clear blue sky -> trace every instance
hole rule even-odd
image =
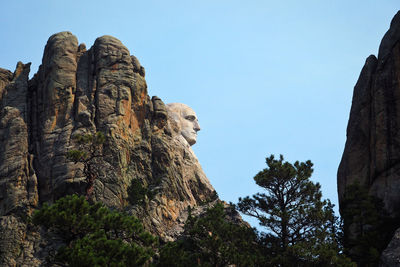
[[[389,26],[391,19],[400,8],[399,0],[373,1],[369,0],[349,1],[342,0],[288,1],[238,1],[232,0],[194,1],[56,1],[52,0],[42,1],[2,1],[0,21],[0,67],[14,70],[17,61],[32,62],[32,73],[37,71],[47,39],[54,33],[67,30],[76,35],[79,41],[90,47],[96,38],[103,35],[112,35],[120,39],[145,67],[149,94],[161,97],[165,103],[180,102],[188,104],[197,112],[202,129],[194,149],[206,173],[222,199],[237,202],[238,197],[255,193],[259,189],[254,183],[253,176],[265,166],[265,157],[271,154],[283,154],[288,161],[311,159],[315,167],[313,180],[321,183],[324,197],[337,203],[336,174],[345,143],[345,132],[350,109],[353,88],[367,56],[377,53],[380,41]]]

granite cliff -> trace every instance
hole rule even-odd
[[[102,149],[103,156],[98,163],[99,173],[93,184],[91,201],[100,201],[109,207],[123,210],[140,218],[148,230],[166,240],[171,240],[178,236],[186,219],[188,205],[198,212],[209,203],[218,199],[215,191],[209,182],[190,146],[179,134],[179,126],[168,115],[166,105],[157,97],[149,98],[145,77],[145,71],[138,61],[118,39],[108,36],[99,37],[90,49],[79,43],[76,37],[69,32],[61,32],[50,37],[46,45],[41,66],[33,78],[29,79],[30,65],[19,62],[14,73],[0,68],[0,266],[36,266],[42,264],[50,246],[56,247],[60,241],[50,234],[30,227],[25,219],[44,202],[53,202],[60,197],[70,194],[84,194],[88,185],[83,173],[83,166],[68,159],[67,152],[77,148],[73,136],[102,132],[106,136]],[[129,202],[133,181],[138,182],[152,194],[139,204]]]
[[[396,222],[400,217],[400,12],[397,12],[391,23],[390,28],[384,36],[380,45],[378,57],[372,55],[368,57],[354,88],[352,104],[347,130],[347,139],[342,159],[338,171],[338,184],[339,202],[342,215],[346,196],[346,188],[355,183],[367,188],[370,195],[382,200],[386,213]],[[381,260],[383,266],[399,266],[400,254],[394,251],[400,250],[399,241],[399,234],[397,233],[389,246],[383,253]]]

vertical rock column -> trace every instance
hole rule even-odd
[[[19,62],[11,80],[4,88],[0,88],[0,92],[2,91],[0,115],[0,211],[0,215],[5,215],[15,211],[19,208],[24,211],[28,211],[37,204],[37,179],[32,167],[32,156],[28,151],[28,132],[27,119],[28,107],[27,103],[28,81],[28,77],[30,69],[30,64],[25,65]]]
[[[29,107],[27,98],[28,94],[28,77],[30,68],[30,64],[25,65],[19,62],[13,75],[6,71],[0,70],[0,266],[37,266],[40,262],[33,256],[34,252],[33,246],[34,238],[29,231],[26,222],[24,218],[31,213],[38,203],[37,179],[32,164],[33,156],[29,152],[28,139],[29,141],[28,118]]]
[[[90,50],[93,60],[93,73],[92,82],[95,86],[94,103],[95,109],[94,122],[97,131],[102,131],[106,137],[104,148],[103,167],[99,176],[95,181],[94,196],[97,201],[101,201],[109,206],[120,207],[127,205],[127,189],[136,175],[127,174],[132,169],[128,166],[132,158],[133,151],[140,148],[142,144],[148,147],[147,138],[143,134],[150,125],[150,100],[147,94],[147,86],[143,76],[139,74],[140,70],[144,74],[143,68],[137,60],[133,62],[129,51],[117,38],[110,36],[98,37]]]
[[[31,97],[31,130],[32,150],[35,154],[35,169],[37,170],[40,196],[42,201],[52,200],[56,196],[61,196],[66,194],[74,188],[72,184],[74,175],[74,168],[73,164],[67,161],[65,157],[67,152],[70,148],[70,141],[73,124],[72,116],[76,85],[78,42],[76,37],[69,32],[64,32],[53,35],[49,38],[44,53],[42,63],[38,73],[35,77],[35,84],[32,88]]]

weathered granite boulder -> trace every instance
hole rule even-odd
[[[44,202],[51,202],[68,194],[85,194],[88,183],[83,173],[83,164],[75,164],[68,159],[67,152],[77,148],[73,136],[102,131],[106,137],[102,149],[103,156],[97,166],[99,173],[94,182],[92,194],[88,197],[93,201],[100,201],[110,207],[126,211],[141,218],[148,230],[166,240],[172,240],[178,236],[186,219],[188,205],[199,213],[211,202],[217,199],[216,193],[202,169],[187,140],[183,137],[175,120],[171,119],[163,102],[157,97],[150,98],[147,92],[144,69],[139,62],[118,39],[108,36],[99,37],[88,51],[70,32],[61,32],[50,37],[45,48],[42,64],[33,78],[29,80],[29,64],[18,63],[15,73],[0,68],[0,266],[37,266],[43,262],[48,251],[60,245],[60,240],[36,228],[31,228],[26,222],[27,216]],[[130,202],[132,181],[138,181],[150,192],[140,204]]]

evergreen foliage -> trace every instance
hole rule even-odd
[[[207,210],[204,216],[200,217],[191,217],[190,211],[183,238],[177,241],[167,243],[160,251],[160,257],[158,266],[227,266],[233,264],[237,266],[263,266],[261,251],[258,241],[257,235],[254,229],[229,222],[226,217],[226,213],[223,204],[219,203]]]
[[[138,179],[133,179],[130,186],[129,186],[127,190],[128,194],[128,200],[131,205],[138,205],[143,204],[146,198],[146,197],[151,199],[153,196],[153,194],[147,187],[143,186],[142,182]]]
[[[101,132],[97,132],[96,134],[74,135],[73,138],[74,142],[78,145],[79,149],[70,150],[67,154],[67,158],[74,162],[75,164],[79,162],[84,165],[83,172],[86,178],[86,198],[89,199],[93,189],[95,179],[98,177],[98,170],[101,165],[99,160],[103,157],[103,144],[106,140],[105,135]]]
[[[266,231],[263,236],[265,247],[270,248],[271,258],[269,264],[279,266],[352,266],[349,260],[339,253],[339,248],[337,235],[338,219],[334,215],[333,206],[329,200],[321,200],[322,194],[318,183],[314,184],[310,179],[313,171],[311,161],[290,163],[284,161],[282,154],[278,160],[272,155],[266,159],[267,168],[258,173],[254,178],[256,184],[263,188],[265,192],[256,194],[251,197],[239,198],[238,209],[245,214],[257,218],[261,226],[265,227]]]
[[[343,241],[345,252],[353,261],[357,262],[358,266],[378,266],[381,252],[385,249],[394,233],[394,232],[400,225],[398,220],[389,217],[385,211],[383,203],[381,200],[373,196],[369,195],[367,188],[356,182],[346,188],[344,200],[342,204],[343,232]]]
[[[33,218],[34,223],[57,231],[64,239],[67,245],[61,248],[56,255],[54,260],[59,263],[66,264],[70,266],[142,266],[152,257],[157,242],[156,238],[144,230],[143,226],[137,218],[122,213],[117,211],[112,211],[100,203],[90,204],[81,196],[71,195],[58,200],[52,205],[44,204],[42,208],[34,213]]]
[[[272,155],[266,161],[268,167],[257,174],[254,179],[264,192],[240,199],[237,208],[245,214],[257,218],[266,231],[260,234],[253,228],[232,222],[229,215],[234,212],[235,206],[227,208],[220,201],[199,217],[193,217],[190,209],[184,232],[180,239],[158,247],[156,238],[146,232],[138,219],[119,212],[110,210],[100,203],[90,204],[85,198],[74,195],[61,198],[52,205],[44,204],[40,210],[34,213],[33,222],[55,231],[65,240],[66,246],[60,248],[53,259],[53,263],[71,266],[150,266],[150,260],[158,249],[158,256],[153,258],[155,266],[284,266],[356,266],[343,255],[339,235],[348,233],[349,228],[344,227],[344,233],[340,232],[338,220],[333,211],[334,205],[328,200],[321,200],[322,196],[319,184],[310,181],[313,166],[310,161],[290,163],[284,161],[283,156],[276,160]],[[379,203],[372,199],[362,189],[350,188],[351,192],[346,194],[345,224],[360,227],[359,235],[354,239],[343,239],[346,251],[350,255],[358,255],[354,259],[363,266],[372,266],[358,260],[363,257],[374,264],[382,248],[378,233],[384,225],[380,225]],[[90,165],[95,163],[87,161],[95,151],[90,149],[102,144],[104,140],[96,140],[95,136],[78,137],[82,145],[83,150],[70,151],[69,158],[75,161]],[[142,204],[151,192],[137,179],[133,179],[129,190],[129,200],[133,205]]]

